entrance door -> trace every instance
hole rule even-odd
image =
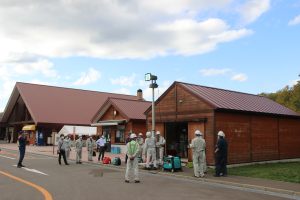
[[[165,123],[166,133],[166,151],[167,155],[174,155],[179,156],[182,158],[187,158],[188,156],[188,123],[186,122],[173,122],[169,123]]]

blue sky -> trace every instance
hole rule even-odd
[[[136,89],[143,89],[145,98],[150,100],[151,92],[148,87],[148,83],[144,81],[144,74],[150,72],[158,76],[159,88],[156,92],[156,97],[160,95],[175,81],[180,81],[256,94],[263,92],[274,92],[299,80],[300,68],[300,0],[251,0],[247,1],[237,0],[164,0],[157,1],[139,0],[123,1],[119,0],[90,2],[81,0],[73,1],[69,0],[41,1],[32,0],[24,1],[0,1],[0,112],[4,110],[14,85],[18,81],[92,90],[131,94],[136,94]]]

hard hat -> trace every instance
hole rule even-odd
[[[143,136],[143,134],[141,133],[137,134],[140,136]]]
[[[133,133],[130,135],[130,139],[133,139],[137,137],[135,133]]]
[[[160,135],[160,131],[158,131],[157,130],[156,135]]]
[[[148,131],[146,134],[147,137],[151,137],[151,132]]]
[[[217,135],[223,137],[225,137],[225,135],[223,131],[219,131]]]
[[[203,135],[201,131],[197,130],[195,131],[195,135],[199,135],[199,136]]]

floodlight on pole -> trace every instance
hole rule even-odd
[[[152,73],[148,73],[146,74],[145,75],[145,81],[151,81],[151,85],[150,83],[149,88],[152,88],[152,137],[154,137],[155,133],[155,108],[154,93],[154,89],[159,87],[158,86],[157,82],[156,84],[157,76],[150,74]]]

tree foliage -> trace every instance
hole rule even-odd
[[[298,81],[295,85],[291,87],[287,86],[280,90],[274,93],[261,93],[260,95],[264,96],[273,100],[280,104],[285,106],[297,112],[300,112],[300,81]]]

